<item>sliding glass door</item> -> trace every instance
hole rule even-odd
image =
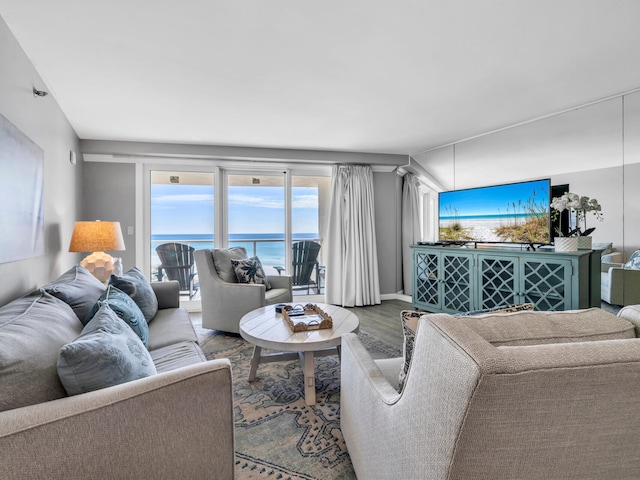
[[[258,256],[264,267],[284,267],[286,256],[285,248],[286,240],[285,174],[227,174],[227,243],[229,247],[241,246],[246,249],[248,256]],[[269,269],[268,274],[274,271]]]
[[[194,166],[192,170],[154,164],[146,170],[148,185],[148,235],[144,248],[148,273],[154,281],[175,280],[178,269],[168,267],[181,266],[181,301],[190,308],[196,309],[199,301],[199,284],[195,265],[187,265],[193,250],[244,246],[249,256],[258,256],[269,275],[292,274],[292,243],[304,240],[311,240],[321,245],[317,261],[319,268],[323,264],[330,191],[329,169],[317,169],[312,173],[284,168],[247,173],[247,170],[228,171],[219,167]],[[311,278],[313,285],[322,284],[323,269],[315,268]],[[168,260],[180,265],[171,265],[161,258],[163,250],[169,250],[172,257]],[[315,285],[310,290],[301,287],[296,293],[319,292]]]
[[[215,247],[214,230],[215,205],[214,198],[214,172],[195,172],[151,170],[150,175],[150,254],[151,278],[156,281],[171,280],[179,280],[182,294],[193,300],[197,295],[198,285],[192,250]]]
[[[291,175],[291,213],[292,249],[295,244],[301,245],[294,249],[296,255],[289,262],[288,274],[295,273],[298,284],[295,289],[295,294],[322,293],[325,271],[323,259],[325,255],[325,242],[329,208],[330,194],[330,177],[324,176],[302,175]],[[307,252],[301,249],[302,243],[311,241],[320,245],[316,255],[313,247]],[[314,267],[304,267],[303,262],[315,263]]]

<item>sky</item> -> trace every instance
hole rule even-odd
[[[441,193],[439,197],[440,205],[440,216],[452,216],[451,212],[456,211],[457,216],[473,216],[507,214],[514,214],[514,209],[512,204],[515,200],[517,213],[528,213],[523,207],[517,208],[519,198],[525,205],[528,199],[535,199],[535,203],[548,211],[549,196],[548,180],[539,180],[537,181],[516,183],[512,184],[462,190]]]
[[[154,184],[151,188],[151,234],[212,234],[214,222],[214,187],[209,185],[164,185]],[[228,196],[229,202],[229,233],[284,233],[284,187],[250,186],[230,186]],[[293,210],[293,233],[318,233],[318,192],[316,188],[306,187],[294,187],[292,192]]]

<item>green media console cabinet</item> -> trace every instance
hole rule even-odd
[[[600,306],[600,252],[589,250],[580,250],[576,252],[556,252],[551,249],[531,251],[518,248],[497,248],[446,246],[428,246],[416,245],[411,247],[413,251],[413,291],[412,304],[415,309],[441,313],[456,313],[496,307],[509,304],[535,303],[535,310],[548,311],[557,311]]]

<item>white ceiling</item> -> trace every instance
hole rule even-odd
[[[413,154],[448,143],[639,88],[640,84],[640,1],[634,0],[229,0],[0,0],[0,12],[81,139],[95,139]]]

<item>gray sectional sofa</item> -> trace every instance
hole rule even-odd
[[[102,307],[85,328],[87,314],[106,288],[79,264],[50,284],[0,307],[0,461],[2,478],[21,479],[120,479],[233,478],[235,465],[232,390],[230,362],[226,359],[207,361],[198,344],[198,339],[187,311],[179,306],[179,287],[177,282],[151,283],[156,310],[148,322],[148,349],[142,347],[138,337],[125,336],[124,345],[134,345],[146,361],[146,367],[154,374],[115,385],[68,396],[69,382],[61,382],[61,348],[69,349],[90,326],[102,336],[109,329],[93,323],[96,317],[114,315]],[[113,362],[87,359],[92,369],[89,381],[101,375],[95,370],[114,368]],[[66,371],[73,377],[81,369],[77,364],[65,364]],[[115,361],[115,369],[131,374],[125,361]],[[122,328],[120,334],[131,335],[132,329]],[[112,345],[106,342],[100,348],[109,349]]]

